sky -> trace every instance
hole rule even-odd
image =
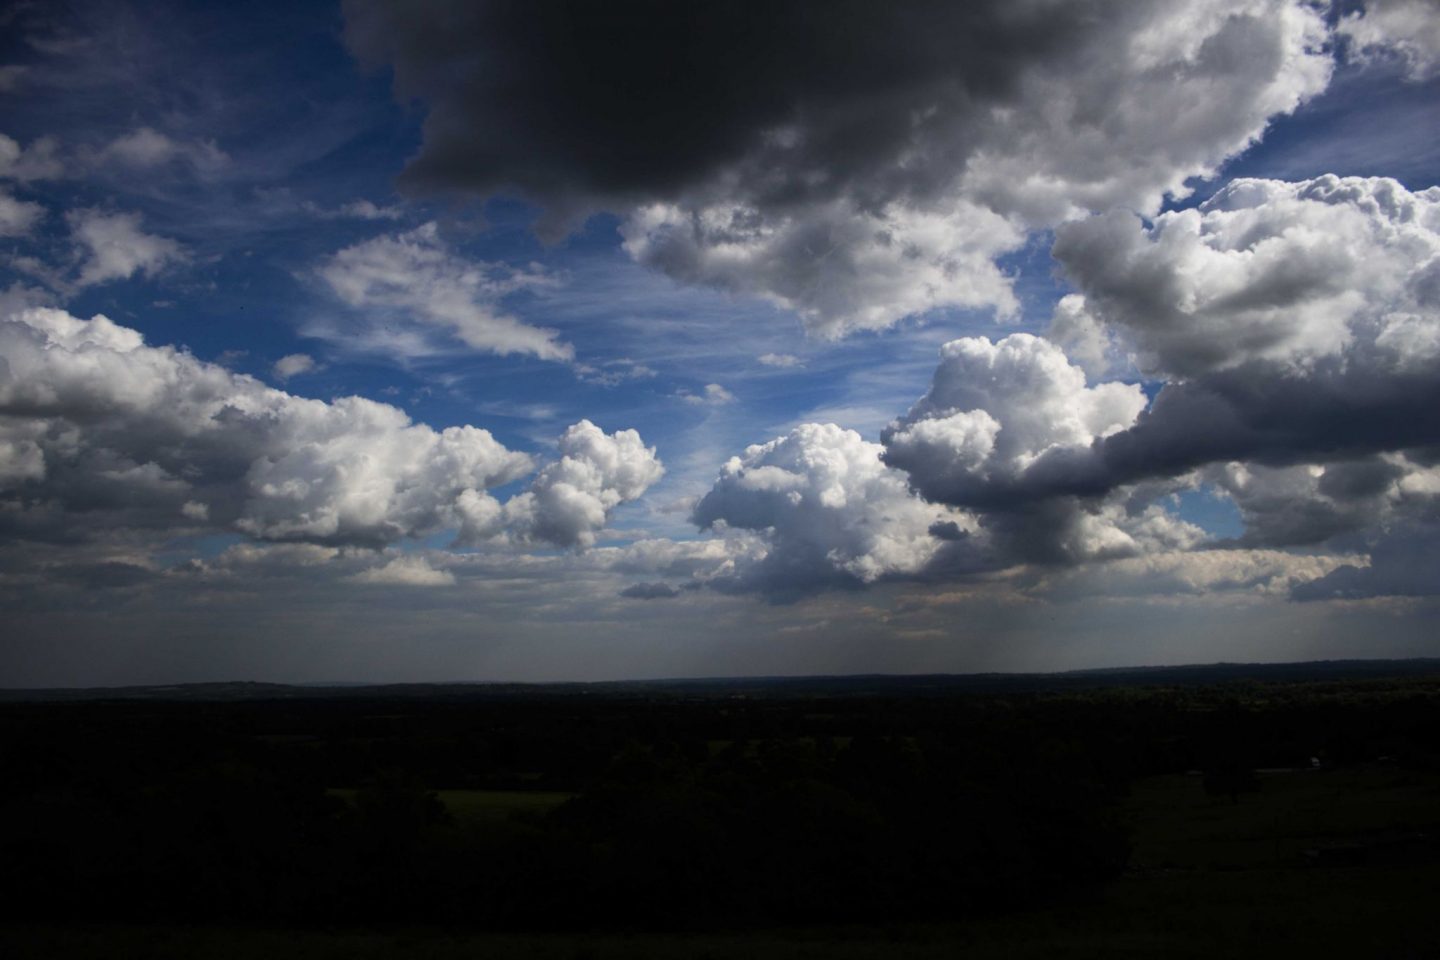
[[[36,1],[0,7],[0,687],[85,686],[247,679],[287,682],[543,681],[802,674],[1046,671],[1125,665],[1440,655],[1440,5],[1430,0],[1317,3],[1298,0],[939,0],[733,3],[415,0],[232,4]]]

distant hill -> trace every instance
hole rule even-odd
[[[970,693],[1028,693],[1126,687],[1198,686],[1245,682],[1280,683],[1354,680],[1440,675],[1440,657],[1399,660],[1343,660],[1290,663],[1223,663],[1170,666],[1104,668],[1053,673],[1017,673],[747,677],[556,683],[484,683],[332,684],[297,685],[244,681],[92,688],[0,689],[0,702],[46,702],[124,700],[215,702],[282,700],[386,699],[483,700],[585,696],[685,699],[795,697],[937,696]]]

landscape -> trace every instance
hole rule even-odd
[[[1440,924],[1440,88],[1440,1],[1396,0],[0,0],[0,954],[5,957],[406,958],[1434,958]]]
[[[92,691],[7,691],[0,709],[2,934],[12,956],[856,957],[1009,956],[1426,956],[1440,930],[1432,905],[1440,858],[1440,660],[1162,668],[1052,675],[728,679],[638,683],[310,688],[244,684]]]

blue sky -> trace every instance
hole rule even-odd
[[[1331,8],[1278,0],[1161,4],[1143,14],[1103,1],[1073,31],[1036,10],[1009,17],[920,2],[904,24],[843,3],[822,32],[782,3],[763,15],[681,11],[650,25],[557,3],[546,20],[439,1],[417,8],[371,0],[346,4],[12,4],[0,54],[0,312],[12,338],[0,340],[0,588],[11,624],[0,667],[19,686],[260,677],[281,680],[571,679],[718,674],[1051,669],[1141,663],[1433,654],[1440,443],[1422,405],[1440,382],[1440,190],[1440,15],[1408,0]],[[96,314],[144,339],[95,332]],[[914,66],[895,68],[886,51],[909,44]],[[606,53],[586,32],[632,37]]]

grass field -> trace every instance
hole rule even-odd
[[[509,820],[513,818],[539,817],[573,797],[571,793],[548,791],[471,790],[440,790],[435,793],[450,816],[459,824],[483,826]],[[353,788],[333,788],[329,792],[351,804],[355,804],[358,791]]]
[[[506,820],[517,817],[540,816],[571,798],[572,794],[563,792],[472,790],[440,790],[438,796],[449,814],[459,822],[480,824]]]
[[[1127,805],[1136,830],[1130,871],[1103,889],[1044,908],[962,922],[905,926],[802,929],[715,935],[500,935],[428,930],[378,931],[307,931],[124,927],[14,928],[0,932],[0,953],[14,957],[248,958],[344,958],[354,960],[528,957],[537,960],[628,960],[632,958],[824,958],[828,960],[988,958],[1287,958],[1347,957],[1423,960],[1440,956],[1440,872],[1433,839],[1440,834],[1440,777],[1412,775],[1379,764],[1357,769],[1261,775],[1259,793],[1242,794],[1237,803],[1207,796],[1199,777],[1164,777],[1137,782]],[[457,821],[479,823],[542,811],[564,800],[565,794],[492,791],[441,791],[440,797]],[[1316,853],[1327,849],[1346,853],[1338,859]]]

